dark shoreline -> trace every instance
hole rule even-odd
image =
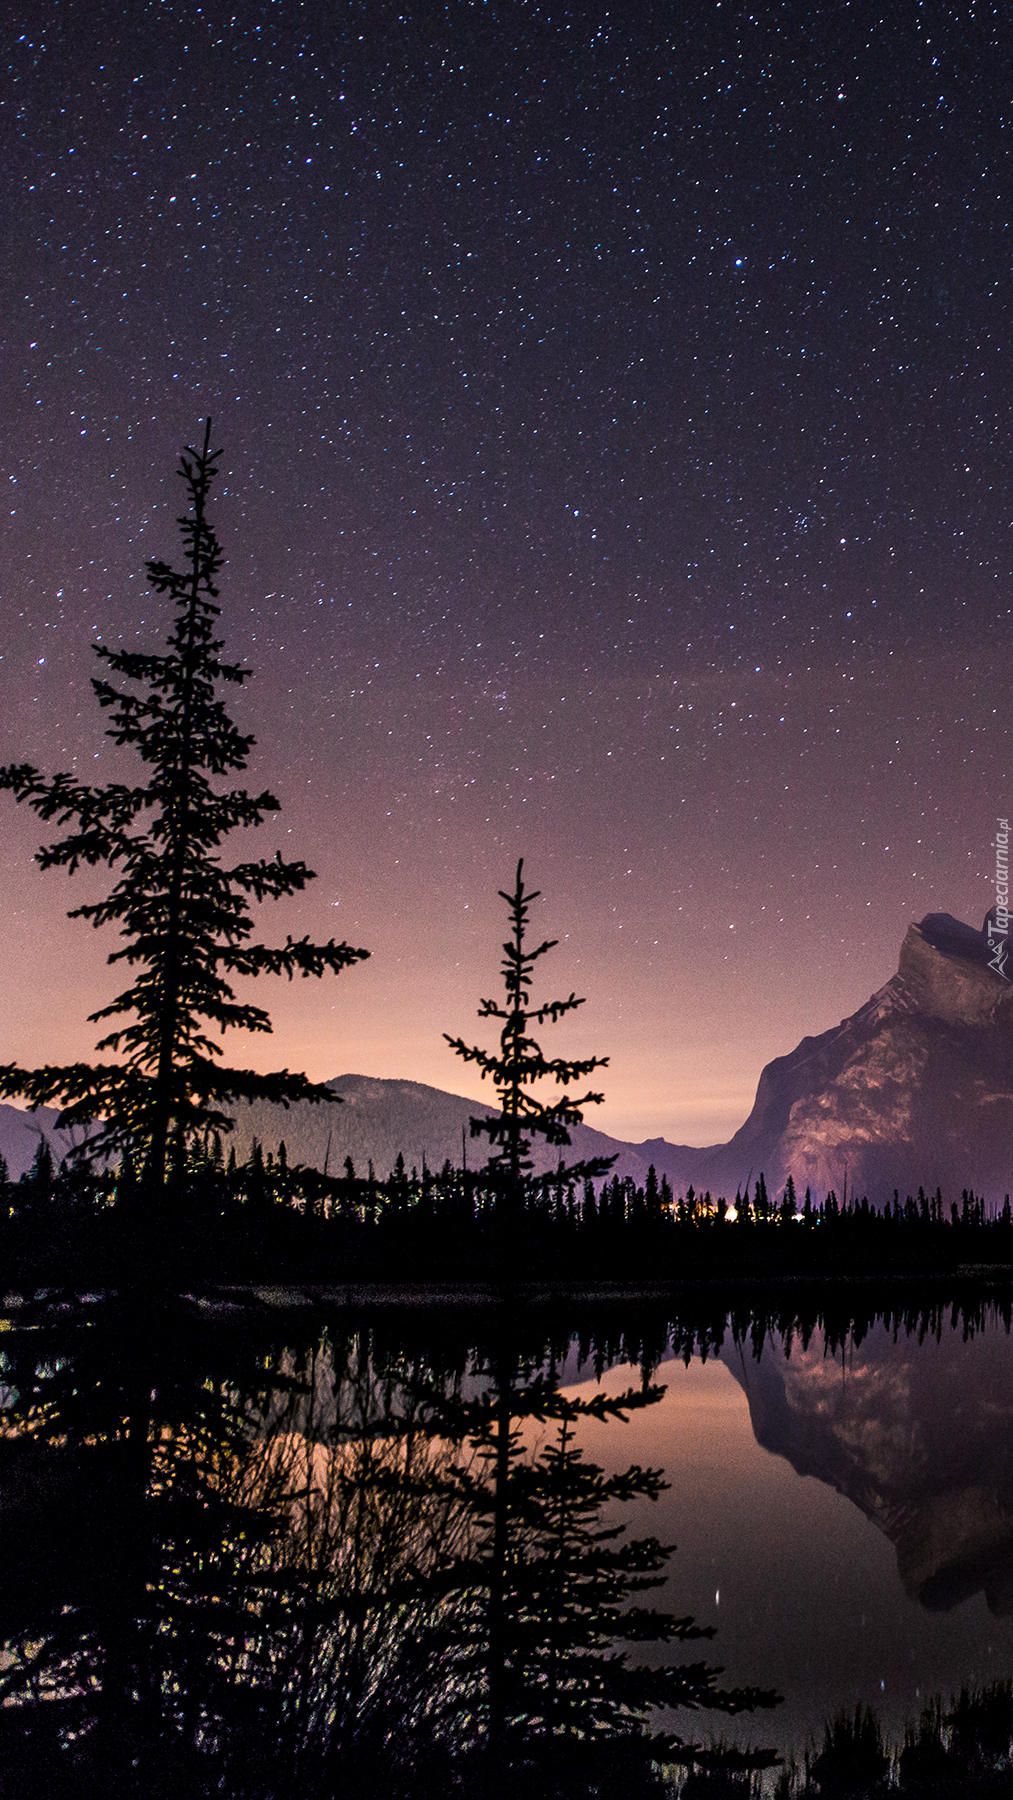
[[[306,1324],[324,1317],[385,1315],[502,1318],[506,1313],[529,1324],[548,1314],[618,1313],[637,1306],[671,1317],[761,1310],[773,1320],[790,1316],[864,1320],[876,1314],[938,1313],[942,1310],[972,1311],[994,1299],[1013,1311],[1013,1264],[993,1267],[963,1266],[948,1274],[718,1276],[649,1282],[574,1280],[434,1281],[204,1281],[170,1286],[127,1283],[100,1285],[54,1281],[8,1288],[0,1298],[0,1328],[9,1333],[46,1326],[72,1326],[106,1310],[132,1312],[142,1305],[192,1321],[193,1326]]]

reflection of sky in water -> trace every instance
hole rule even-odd
[[[967,1539],[987,1516],[995,1526],[1013,1434],[1012,1349],[1004,1330],[964,1345],[956,1332],[919,1348],[915,1339],[893,1342],[881,1329],[843,1364],[824,1359],[822,1338],[784,1364],[783,1350],[766,1348],[760,1365],[727,1342],[720,1361],[665,1362],[655,1378],[668,1386],[661,1404],[631,1418],[622,1430],[585,1421],[580,1437],[587,1454],[611,1469],[631,1461],[664,1468],[671,1487],[658,1502],[628,1509],[629,1530],[677,1544],[670,1579],[655,1603],[719,1628],[707,1658],[724,1665],[726,1682],[776,1685],[786,1697],[782,1708],[739,1720],[703,1719],[717,1736],[799,1749],[833,1711],[860,1701],[877,1709],[889,1733],[898,1735],[931,1696],[1013,1673],[1013,1619],[991,1615],[981,1590],[964,1599],[952,1581],[933,1611],[906,1591],[888,1529],[902,1542],[909,1572],[912,1540],[924,1575],[929,1557],[945,1562],[947,1528]],[[768,1443],[778,1431],[795,1432],[777,1455],[757,1443],[742,1382],[747,1382]],[[601,1384],[612,1393],[637,1382],[637,1370],[610,1370]],[[804,1467],[824,1457],[826,1476],[795,1472],[786,1452]],[[829,1484],[835,1480],[855,1494],[854,1500]],[[992,1560],[1003,1554],[993,1531]]]

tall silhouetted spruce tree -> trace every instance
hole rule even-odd
[[[523,887],[523,858],[518,862],[513,892],[499,891],[509,910],[511,936],[503,946],[504,1003],[482,999],[478,1017],[502,1022],[498,1055],[444,1033],[444,1037],[459,1056],[478,1065],[483,1080],[490,1076],[501,1109],[499,1115],[470,1119],[472,1137],[488,1135],[491,1152],[484,1172],[491,1186],[506,1200],[509,1212],[518,1213],[535,1184],[531,1151],[533,1138],[540,1137],[550,1146],[570,1146],[569,1127],[583,1122],[583,1107],[603,1101],[603,1094],[590,1091],[579,1098],[567,1095],[549,1104],[539,1098],[530,1088],[547,1078],[564,1087],[607,1065],[608,1058],[567,1059],[547,1057],[530,1033],[533,1024],[553,1023],[585,1003],[572,994],[565,999],[531,1003],[533,971],[541,958],[557,945],[558,940],[546,940],[533,949],[526,948],[530,908],[541,892]],[[576,1181],[606,1173],[614,1158],[597,1158],[560,1166],[548,1179],[556,1181],[561,1173]]]
[[[267,1074],[220,1066],[221,1048],[208,1034],[236,1028],[270,1033],[270,1019],[262,1008],[235,1000],[231,979],[267,973],[308,976],[340,971],[369,953],[332,940],[323,945],[290,938],[279,949],[252,942],[251,902],[292,896],[314,877],[305,864],[281,859],[223,864],[221,847],[235,829],[259,825],[280,806],[272,793],[212,787],[213,780],[245,768],[254,737],[239,732],[217,691],[222,684],[241,684],[251,672],[220,660],[216,577],[224,556],[206,513],[219,452],[210,452],[210,419],[201,450],[184,450],[178,471],[186,486],[191,511],[179,520],[184,550],[182,570],[156,559],[146,564],[150,587],[170,598],[176,614],[164,654],[96,648],[111,674],[134,688],[93,680],[96,696],[111,718],[108,734],[118,746],[135,752],[147,768],[146,780],[132,787],[116,781],[97,788],[79,783],[70,772],[46,777],[27,764],[0,769],[0,786],[70,833],[36,853],[41,869],[105,864],[120,875],[107,898],[78,908],[68,916],[118,926],[123,945],[108,958],[136,972],[132,984],[90,1019],[123,1021],[96,1046],[120,1060],[34,1069],[0,1067],[0,1093],[61,1105],[60,1125],[100,1124],[87,1144],[90,1155],[126,1152],[142,1161],[148,1201],[166,1189],[168,1140],[232,1126],[226,1107],[241,1099],[282,1103],[333,1100],[329,1089],[285,1070]]]

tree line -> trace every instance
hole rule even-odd
[[[140,1243],[158,1246],[164,1274],[221,1280],[287,1278],[324,1284],[350,1279],[553,1279],[612,1278],[664,1281],[743,1276],[951,1275],[961,1267],[1002,1270],[1013,1266],[1013,1227],[1009,1199],[994,1213],[972,1189],[947,1208],[940,1193],[894,1196],[880,1208],[863,1196],[840,1202],[832,1189],[819,1204],[807,1192],[800,1203],[789,1180],[778,1201],[770,1199],[763,1176],[729,1203],[689,1189],[677,1196],[651,1166],[643,1185],[618,1174],[576,1177],[571,1169],[525,1179],[520,1202],[484,1169],[407,1167],[401,1154],[385,1177],[346,1158],[339,1174],[289,1162],[285,1142],[267,1150],[254,1138],[243,1162],[217,1130],[194,1140],[177,1131],[167,1146],[166,1169],[174,1204],[160,1236],[148,1210],[141,1163],[124,1152],[115,1168],[66,1161],[55,1169],[49,1144],[41,1138],[31,1170],[12,1182],[0,1157],[0,1257],[9,1282],[128,1273]]]

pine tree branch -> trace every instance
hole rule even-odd
[[[306,977],[320,977],[327,971],[338,973],[355,963],[369,958],[370,951],[350,947],[347,943],[336,944],[332,938],[326,945],[313,944],[306,938],[296,941],[288,938],[284,947],[273,949],[260,945],[245,947],[220,947],[215,953],[215,963],[237,974],[255,976],[263,973],[284,974],[291,980],[296,973]]]

